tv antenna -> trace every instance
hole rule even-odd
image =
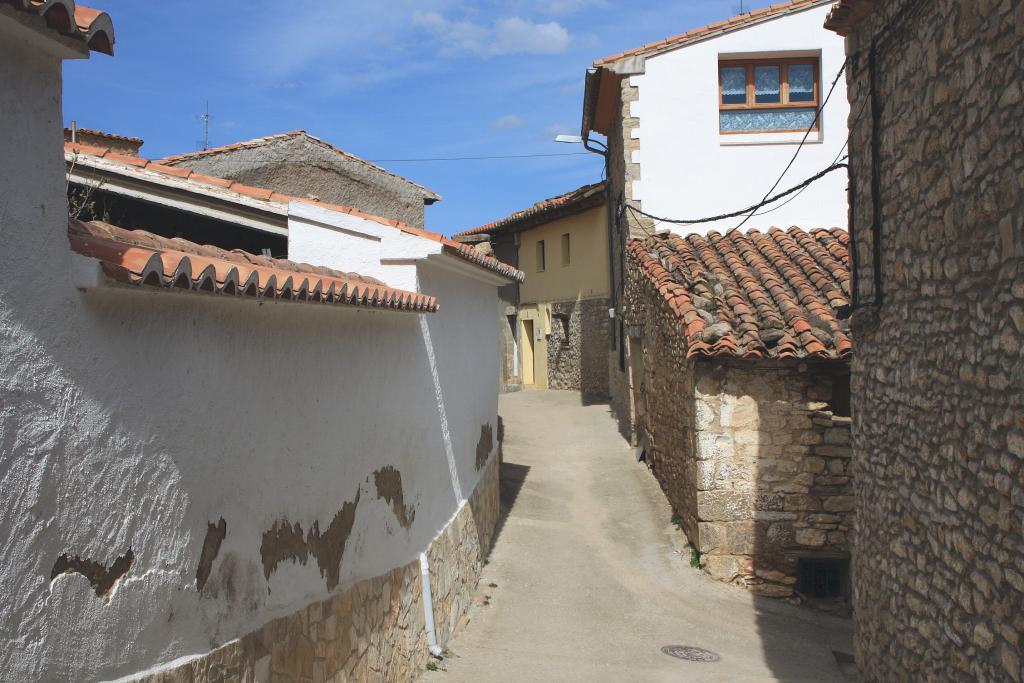
[[[209,103],[207,99],[205,106],[205,112],[201,115],[197,115],[196,119],[203,121],[204,125],[204,137],[202,141],[197,141],[197,145],[201,145],[202,150],[208,150],[210,146],[209,127],[212,117],[209,111]]]

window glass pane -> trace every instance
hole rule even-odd
[[[755,99],[756,103],[779,103],[781,100],[780,66],[758,66],[754,68],[755,80]]]
[[[543,240],[539,240],[536,245],[536,264],[538,272],[545,270],[545,245]]]
[[[788,72],[789,84],[789,102],[813,102],[814,98],[814,68],[812,64],[794,64],[789,66]]]
[[[722,132],[770,131],[803,131],[808,129],[814,121],[816,110],[812,108],[802,109],[746,110],[720,111],[720,126]]]
[[[567,267],[570,263],[570,234],[567,233],[562,235],[562,265]]]
[[[746,104],[746,67],[721,67],[720,73],[722,92],[722,104]]]

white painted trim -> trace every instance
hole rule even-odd
[[[453,273],[488,284],[500,286],[511,284],[513,281],[495,272],[474,264],[462,258],[446,252],[439,254],[433,254],[427,257],[426,262]]]

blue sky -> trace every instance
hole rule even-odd
[[[608,0],[493,0],[469,3],[444,0],[219,0],[215,2],[141,2],[137,0],[93,0],[89,5],[111,13],[117,34],[116,57],[66,63],[64,90],[65,122],[146,139],[142,154],[150,159],[195,150],[203,136],[199,115],[210,100],[212,146],[301,128],[363,158],[372,160],[536,154],[563,154],[582,150],[551,141],[557,133],[579,133],[584,72],[595,59],[735,15],[740,0],[697,0],[612,2]],[[521,159],[433,162],[380,161],[382,165],[441,194],[445,200],[427,209],[427,227],[449,234],[496,219],[543,199],[597,180],[601,173],[600,157],[585,155]],[[771,2],[747,0],[745,10],[767,6]]]

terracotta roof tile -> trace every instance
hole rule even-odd
[[[605,201],[604,181],[587,185],[567,193],[538,202],[529,208],[512,214],[502,219],[458,233],[454,237],[488,234],[498,234],[517,229],[525,229],[539,223],[600,205]]]
[[[719,34],[747,27],[761,21],[791,12],[800,11],[819,5],[835,2],[835,0],[790,0],[784,2],[737,16],[657,41],[624,52],[599,59],[594,62],[594,67],[601,67],[631,57],[651,54],[697,42]]]
[[[283,203],[296,201],[355,216],[401,230],[406,233],[441,243],[444,247],[445,252],[485,269],[521,283],[525,277],[522,272],[499,260],[482,254],[467,245],[459,243],[440,234],[407,225],[398,221],[370,214],[354,208],[322,202],[310,198],[294,197],[261,188],[255,188],[230,180],[203,175],[185,168],[179,168],[113,153],[106,149],[79,144],[65,143],[65,157],[73,161],[77,155],[84,155],[127,164],[160,174],[202,184],[218,186],[241,195],[264,201]]]
[[[199,159],[241,149],[259,147],[277,141],[303,136],[315,143],[349,160],[354,161],[373,169],[378,172],[405,182],[418,189],[433,201],[438,201],[443,198],[436,193],[406,178],[334,146],[329,143],[302,130],[297,130],[279,134],[267,136],[248,141],[234,143],[204,150],[165,157],[159,161],[167,165],[176,165],[186,161]]]
[[[825,28],[833,31],[842,36],[848,35],[852,28],[862,21],[875,10],[876,0],[839,0],[829,14],[825,23]]]
[[[113,280],[129,285],[179,289],[233,296],[325,303],[422,313],[436,312],[439,307],[435,298],[424,294],[394,289],[375,279],[316,266],[260,256],[237,250],[230,251],[177,238],[165,238],[144,231],[128,230],[99,222],[85,223],[70,218],[68,232],[71,248],[79,254],[99,260],[105,274]]]
[[[678,317],[688,344],[687,356],[736,356],[746,358],[848,358],[853,347],[849,334],[849,300],[848,233],[839,229],[805,231],[795,227],[785,231],[774,228],[765,233],[754,230],[744,233],[734,230],[725,234],[657,236],[630,242],[629,253]]]
[[[12,6],[16,9],[43,17],[48,27],[63,35],[82,42],[91,50],[112,55],[115,39],[113,23],[109,15],[104,12],[87,7],[76,5],[75,0],[0,0],[0,5]]]

